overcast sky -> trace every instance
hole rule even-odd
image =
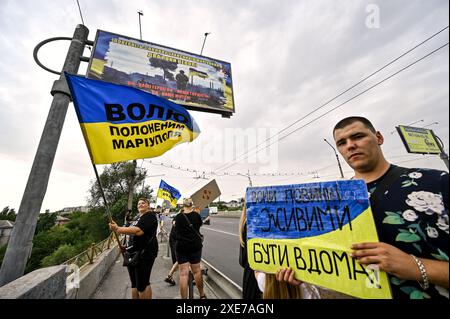
[[[149,169],[149,175],[166,174],[161,178],[188,196],[209,180],[195,179],[196,173],[155,165],[160,163],[205,172],[205,178],[216,178],[225,200],[243,197],[249,180],[243,176],[218,176],[210,173],[233,175],[251,173],[298,174],[279,176],[251,176],[253,184],[258,186],[338,179],[339,173],[333,150],[322,139],[333,141],[331,129],[339,119],[352,115],[366,116],[386,138],[383,148],[388,161],[408,167],[446,168],[439,157],[408,154],[395,130],[396,125],[428,126],[443,140],[447,153],[449,142],[449,51],[447,46],[364,94],[328,113],[333,108],[448,42],[448,29],[366,81],[285,131],[281,136],[297,128],[302,128],[255,156],[221,171],[222,166],[247,150],[246,145],[252,147],[309,113],[387,63],[448,25],[450,3],[446,0],[391,0],[387,1],[325,0],[304,1],[294,0],[225,1],[221,0],[164,0],[142,1],[107,0],[92,1],[80,0],[85,24],[90,30],[89,39],[93,41],[97,29],[139,38],[138,10],[145,14],[141,17],[143,40],[198,54],[201,49],[205,32],[211,32],[206,41],[203,55],[231,63],[236,113],[229,119],[213,114],[191,112],[203,132],[193,143],[180,145],[160,157],[137,163]],[[18,210],[52,99],[50,89],[57,76],[41,69],[33,60],[32,51],[41,40],[57,36],[71,37],[77,24],[81,22],[76,0],[41,1],[29,0],[0,0],[0,177],[0,209],[7,205]],[[73,106],[70,103],[41,211],[53,211],[69,206],[85,205],[89,187],[94,178],[94,173]],[[59,71],[62,67],[69,41],[49,43],[41,49],[39,57],[46,66]],[[161,177],[148,177],[145,182],[157,188]],[[345,176],[352,177],[351,170],[341,158]],[[87,65],[83,62],[79,74],[85,74]]]

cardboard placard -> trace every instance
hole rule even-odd
[[[220,189],[219,188],[215,180],[213,180],[204,186],[193,194],[192,193],[191,198],[193,202],[195,207],[200,209],[200,210],[206,207],[218,197],[221,195]]]

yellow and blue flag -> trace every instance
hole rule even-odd
[[[195,121],[186,109],[175,103],[141,90],[135,88],[86,78],[65,73],[81,128],[92,160],[94,164],[105,164],[136,159],[156,157],[161,155],[180,143],[193,141],[198,135],[200,131]]]
[[[189,68],[189,76],[197,76],[204,79],[208,78],[208,74],[205,72],[203,72],[193,68]]]
[[[169,201],[172,207],[175,207],[179,198],[181,197],[181,193],[175,188],[166,183],[165,181],[161,180],[159,188],[157,193],[157,197]]]
[[[350,254],[352,244],[364,242],[378,242],[378,237],[369,202],[367,189],[363,180],[347,180],[341,181],[248,188],[246,194],[247,216],[247,252],[251,269],[273,274],[280,268],[290,267],[294,270],[296,279],[360,298],[377,299],[392,299],[390,284],[386,273],[378,269],[376,264],[365,266],[357,262]]]

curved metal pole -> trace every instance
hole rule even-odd
[[[41,47],[46,44],[53,41],[64,40],[74,41],[77,39],[73,39],[69,37],[55,37],[44,40],[37,45],[36,46],[33,51],[33,57],[35,61],[40,67],[49,72],[59,75],[61,75],[61,72],[55,71],[49,68],[48,68],[41,63],[38,58],[38,52]]]

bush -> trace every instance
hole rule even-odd
[[[71,245],[65,244],[60,246],[59,245],[58,249],[48,256],[42,259],[41,264],[42,267],[47,267],[51,266],[58,265],[77,255],[76,248]]]

